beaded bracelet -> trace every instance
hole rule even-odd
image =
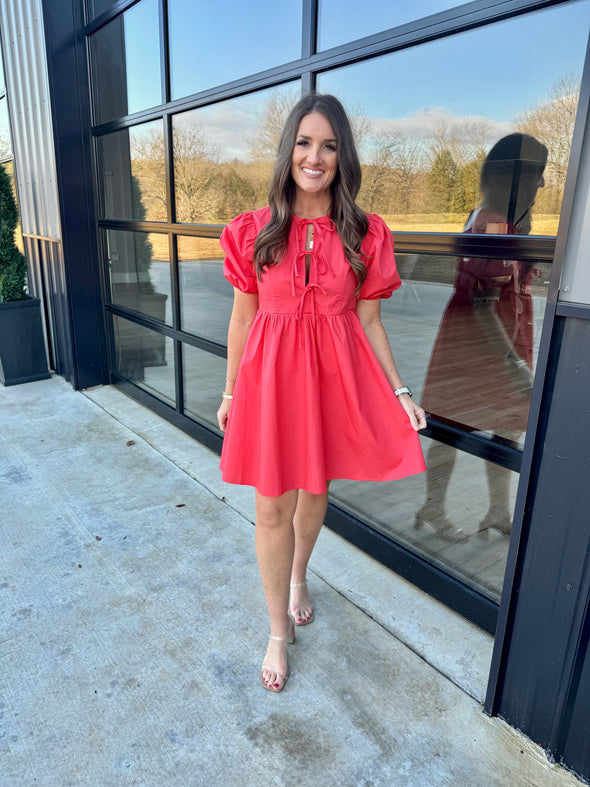
[[[229,394],[224,391],[223,392],[222,397],[225,399],[231,400],[233,397],[233,395]]]

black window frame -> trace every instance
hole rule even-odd
[[[103,204],[97,168],[97,141],[101,136],[149,121],[161,119],[164,126],[164,148],[167,195],[167,222],[149,222],[96,218],[99,237],[109,230],[168,233],[172,276],[173,325],[169,326],[106,301],[105,314],[119,316],[173,338],[176,369],[176,408],[172,408],[114,372],[110,378],[114,384],[215,451],[220,452],[223,439],[219,433],[185,415],[183,409],[182,342],[225,358],[228,351],[223,344],[180,330],[177,236],[219,238],[225,225],[177,223],[173,198],[174,180],[172,149],[172,117],[176,114],[300,80],[302,93],[315,89],[317,76],[323,72],[536,11],[566,4],[571,0],[477,0],[320,52],[316,51],[319,0],[303,0],[303,33],[300,59],[171,101],[170,96],[169,43],[167,24],[168,1],[159,0],[160,58],[164,103],[91,127],[94,149],[94,178],[98,204]],[[376,558],[489,632],[494,633],[499,605],[487,596],[443,571],[426,558],[416,555],[331,503],[326,524]],[[397,253],[482,257],[554,263],[557,241],[568,228],[573,201],[564,197],[557,236],[489,235],[454,233],[395,232]],[[520,471],[523,452],[520,447],[505,440],[488,438],[439,418],[430,417],[424,435],[509,469]],[[90,36],[142,0],[118,0],[111,8],[85,24],[85,31],[91,84]],[[547,303],[555,301],[559,280],[560,266],[553,266]],[[566,194],[572,191],[576,173],[570,164],[566,185]],[[111,364],[113,370],[113,329],[109,327]],[[109,292],[104,270],[103,290]]]

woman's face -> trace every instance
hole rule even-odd
[[[329,122],[320,112],[313,112],[303,117],[300,123],[293,151],[291,174],[296,185],[296,189],[309,195],[314,194],[318,196],[327,194],[338,170],[338,157],[336,136]]]

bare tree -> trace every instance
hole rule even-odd
[[[141,201],[141,211],[148,220],[165,221],[167,217],[167,204],[165,178],[164,151],[164,140],[161,128],[153,128],[147,133],[130,133],[129,143],[131,163],[131,172],[136,181],[137,198]],[[134,215],[137,215],[138,206],[134,204]]]
[[[177,220],[192,223],[212,219],[222,195],[219,174],[221,157],[219,147],[208,139],[200,125],[185,123],[175,125],[173,138],[174,178]],[[164,140],[160,129],[153,129],[148,133],[131,137],[130,145],[132,173],[138,180],[142,201],[146,209],[147,217],[151,220],[165,220],[167,203],[164,156]]]
[[[287,116],[298,99],[298,94],[293,90],[288,91],[275,91],[269,97],[258,116],[258,123],[256,131],[246,136],[248,147],[248,154],[253,161],[274,161],[276,157],[280,138]]]
[[[0,128],[0,159],[6,159],[12,155],[12,148],[10,138],[6,129],[6,134],[2,134]]]
[[[365,155],[366,164],[363,168],[363,178],[360,201],[368,212],[374,212],[383,204],[385,192],[391,180],[392,142],[391,135],[385,132],[372,138],[372,143],[370,153]]]
[[[517,118],[518,130],[530,134],[547,146],[549,153],[545,176],[546,186],[554,192],[558,210],[560,204],[567,171],[580,87],[580,80],[572,74],[561,77],[553,84],[545,97],[537,106],[525,111]]]
[[[214,214],[221,195],[218,187],[221,153],[219,147],[208,139],[200,126],[194,124],[176,128],[173,139],[174,175],[177,221],[195,223],[209,218]]]
[[[410,209],[416,177],[420,169],[423,157],[423,145],[417,137],[398,131],[384,131],[370,138],[369,152],[365,157],[366,164],[363,169],[363,186],[361,194],[361,201],[368,211],[396,212],[407,213]]]
[[[488,119],[480,117],[468,118],[463,119],[459,127],[457,134],[459,142],[458,148],[455,152],[455,160],[461,165],[466,165],[481,158],[482,154],[486,153],[494,136],[494,129],[492,124]]]

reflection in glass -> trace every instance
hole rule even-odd
[[[397,541],[496,600],[500,597],[505,569],[510,529],[510,518],[505,518],[504,504],[513,512],[518,480],[518,474],[503,469],[463,452],[457,452],[454,466],[449,466],[444,454],[446,446],[421,436],[424,455],[430,455],[430,444],[440,447],[441,456],[428,468],[433,478],[431,495],[446,493],[446,519],[433,517],[432,521],[419,517],[419,511],[426,497],[426,483],[423,475],[377,484],[339,480],[331,482],[330,494],[341,507],[369,523],[372,527]],[[468,538],[464,541],[454,541],[445,536],[444,528],[450,524],[463,531]],[[497,469],[504,472],[500,485],[489,484]],[[491,489],[495,497],[491,501],[489,496]],[[500,529],[503,524],[507,532]]]
[[[226,360],[222,358],[186,344],[182,344],[183,359],[184,401],[185,414],[200,422],[204,422],[219,432],[216,416],[220,401],[220,382],[223,387],[223,380],[225,376]]]
[[[6,97],[0,98],[0,160],[12,157],[12,145],[10,133],[8,106]]]
[[[115,371],[155,396],[175,407],[175,369],[172,339],[114,314],[113,319],[113,330],[115,349]]]
[[[459,4],[454,0],[420,0],[410,3],[393,3],[388,0],[371,0],[362,4],[351,0],[320,0],[318,15],[318,52],[363,37],[454,7]]]
[[[503,21],[318,75],[318,90],[338,95],[353,116],[363,165],[363,186],[358,200],[364,209],[382,214],[398,231],[462,232],[466,216],[480,203],[479,177],[482,161],[494,142],[513,130],[532,134],[550,150],[545,175],[545,186],[539,193],[530,234],[556,235],[590,21],[590,3],[586,1],[556,7]],[[509,59],[501,56],[508,48],[513,53]]]
[[[98,137],[98,152],[103,202],[102,211],[105,218],[133,219],[140,221],[167,221],[167,211],[164,154],[164,142],[162,121],[154,121]]]
[[[454,291],[445,309],[430,360],[421,402],[427,412],[487,434],[518,441],[526,428],[533,381],[534,314],[532,290],[536,271],[532,263],[509,260],[462,257],[457,260]],[[530,215],[538,190],[542,185],[548,149],[529,134],[511,134],[498,141],[488,153],[481,167],[480,184],[482,202],[470,215],[463,230],[467,233],[528,234],[531,224]],[[433,442],[427,455],[427,488],[424,504],[415,516],[417,525],[429,523],[447,540],[463,542],[469,535],[449,518],[447,512],[447,491],[457,458],[456,448]],[[508,535],[511,529],[510,470],[489,464],[487,476],[490,507],[481,524],[481,529],[495,528]]]
[[[301,56],[302,2],[298,0],[283,0],[279,3],[269,0],[259,0],[255,3],[215,3],[191,0],[168,0],[169,16],[170,58],[172,100],[295,60]]]
[[[532,290],[535,279],[540,273],[533,264],[518,261],[462,257],[457,260],[453,294],[445,310],[430,361],[422,401],[427,412],[516,441],[526,428],[533,378],[534,314]],[[542,185],[548,150],[531,135],[512,134],[502,138],[490,151],[482,164],[480,184],[482,203],[469,215],[464,229],[466,233],[527,234],[531,225],[531,211],[538,190]]]
[[[223,263],[224,255],[218,240],[192,237],[178,237],[179,279],[181,314],[181,326],[183,330],[222,344],[227,342],[227,332],[233,301],[233,290],[227,283],[223,276]]]
[[[0,56],[0,92],[2,92],[6,87],[5,81],[5,77],[2,58]]]
[[[177,221],[195,223],[226,223],[242,212],[262,207],[267,204],[269,181],[283,124],[289,111],[300,95],[298,82],[293,83],[182,113],[173,117],[174,178]]]
[[[3,163],[2,165],[9,177],[17,210],[18,218],[17,225],[15,229],[14,238],[15,243],[20,252],[24,254],[25,252],[22,234],[22,229],[19,202],[16,182],[14,170],[14,160],[10,160]]]
[[[431,415],[452,422],[458,427],[501,437],[522,445],[529,411],[532,379],[541,332],[551,266],[545,262],[532,264],[515,261],[458,258],[438,255],[397,255],[396,259],[403,286],[391,299],[382,302],[383,321],[396,355],[396,360],[416,397]],[[462,281],[464,268],[469,268],[470,281],[493,285],[491,274],[501,273],[491,300],[477,299],[476,307],[462,304],[464,293],[455,289],[457,279]],[[513,355],[508,356],[499,342],[504,326],[512,326]],[[517,294],[514,290],[515,273],[523,290]],[[483,315],[474,314],[478,309],[484,311]]]
[[[97,31],[90,39],[93,62],[93,75],[94,123],[100,123],[157,105],[162,102],[160,66],[160,44],[158,0],[142,0]]]
[[[111,300],[113,304],[144,314],[161,322],[171,324],[171,293],[168,236],[163,234],[107,230],[108,259]]]

